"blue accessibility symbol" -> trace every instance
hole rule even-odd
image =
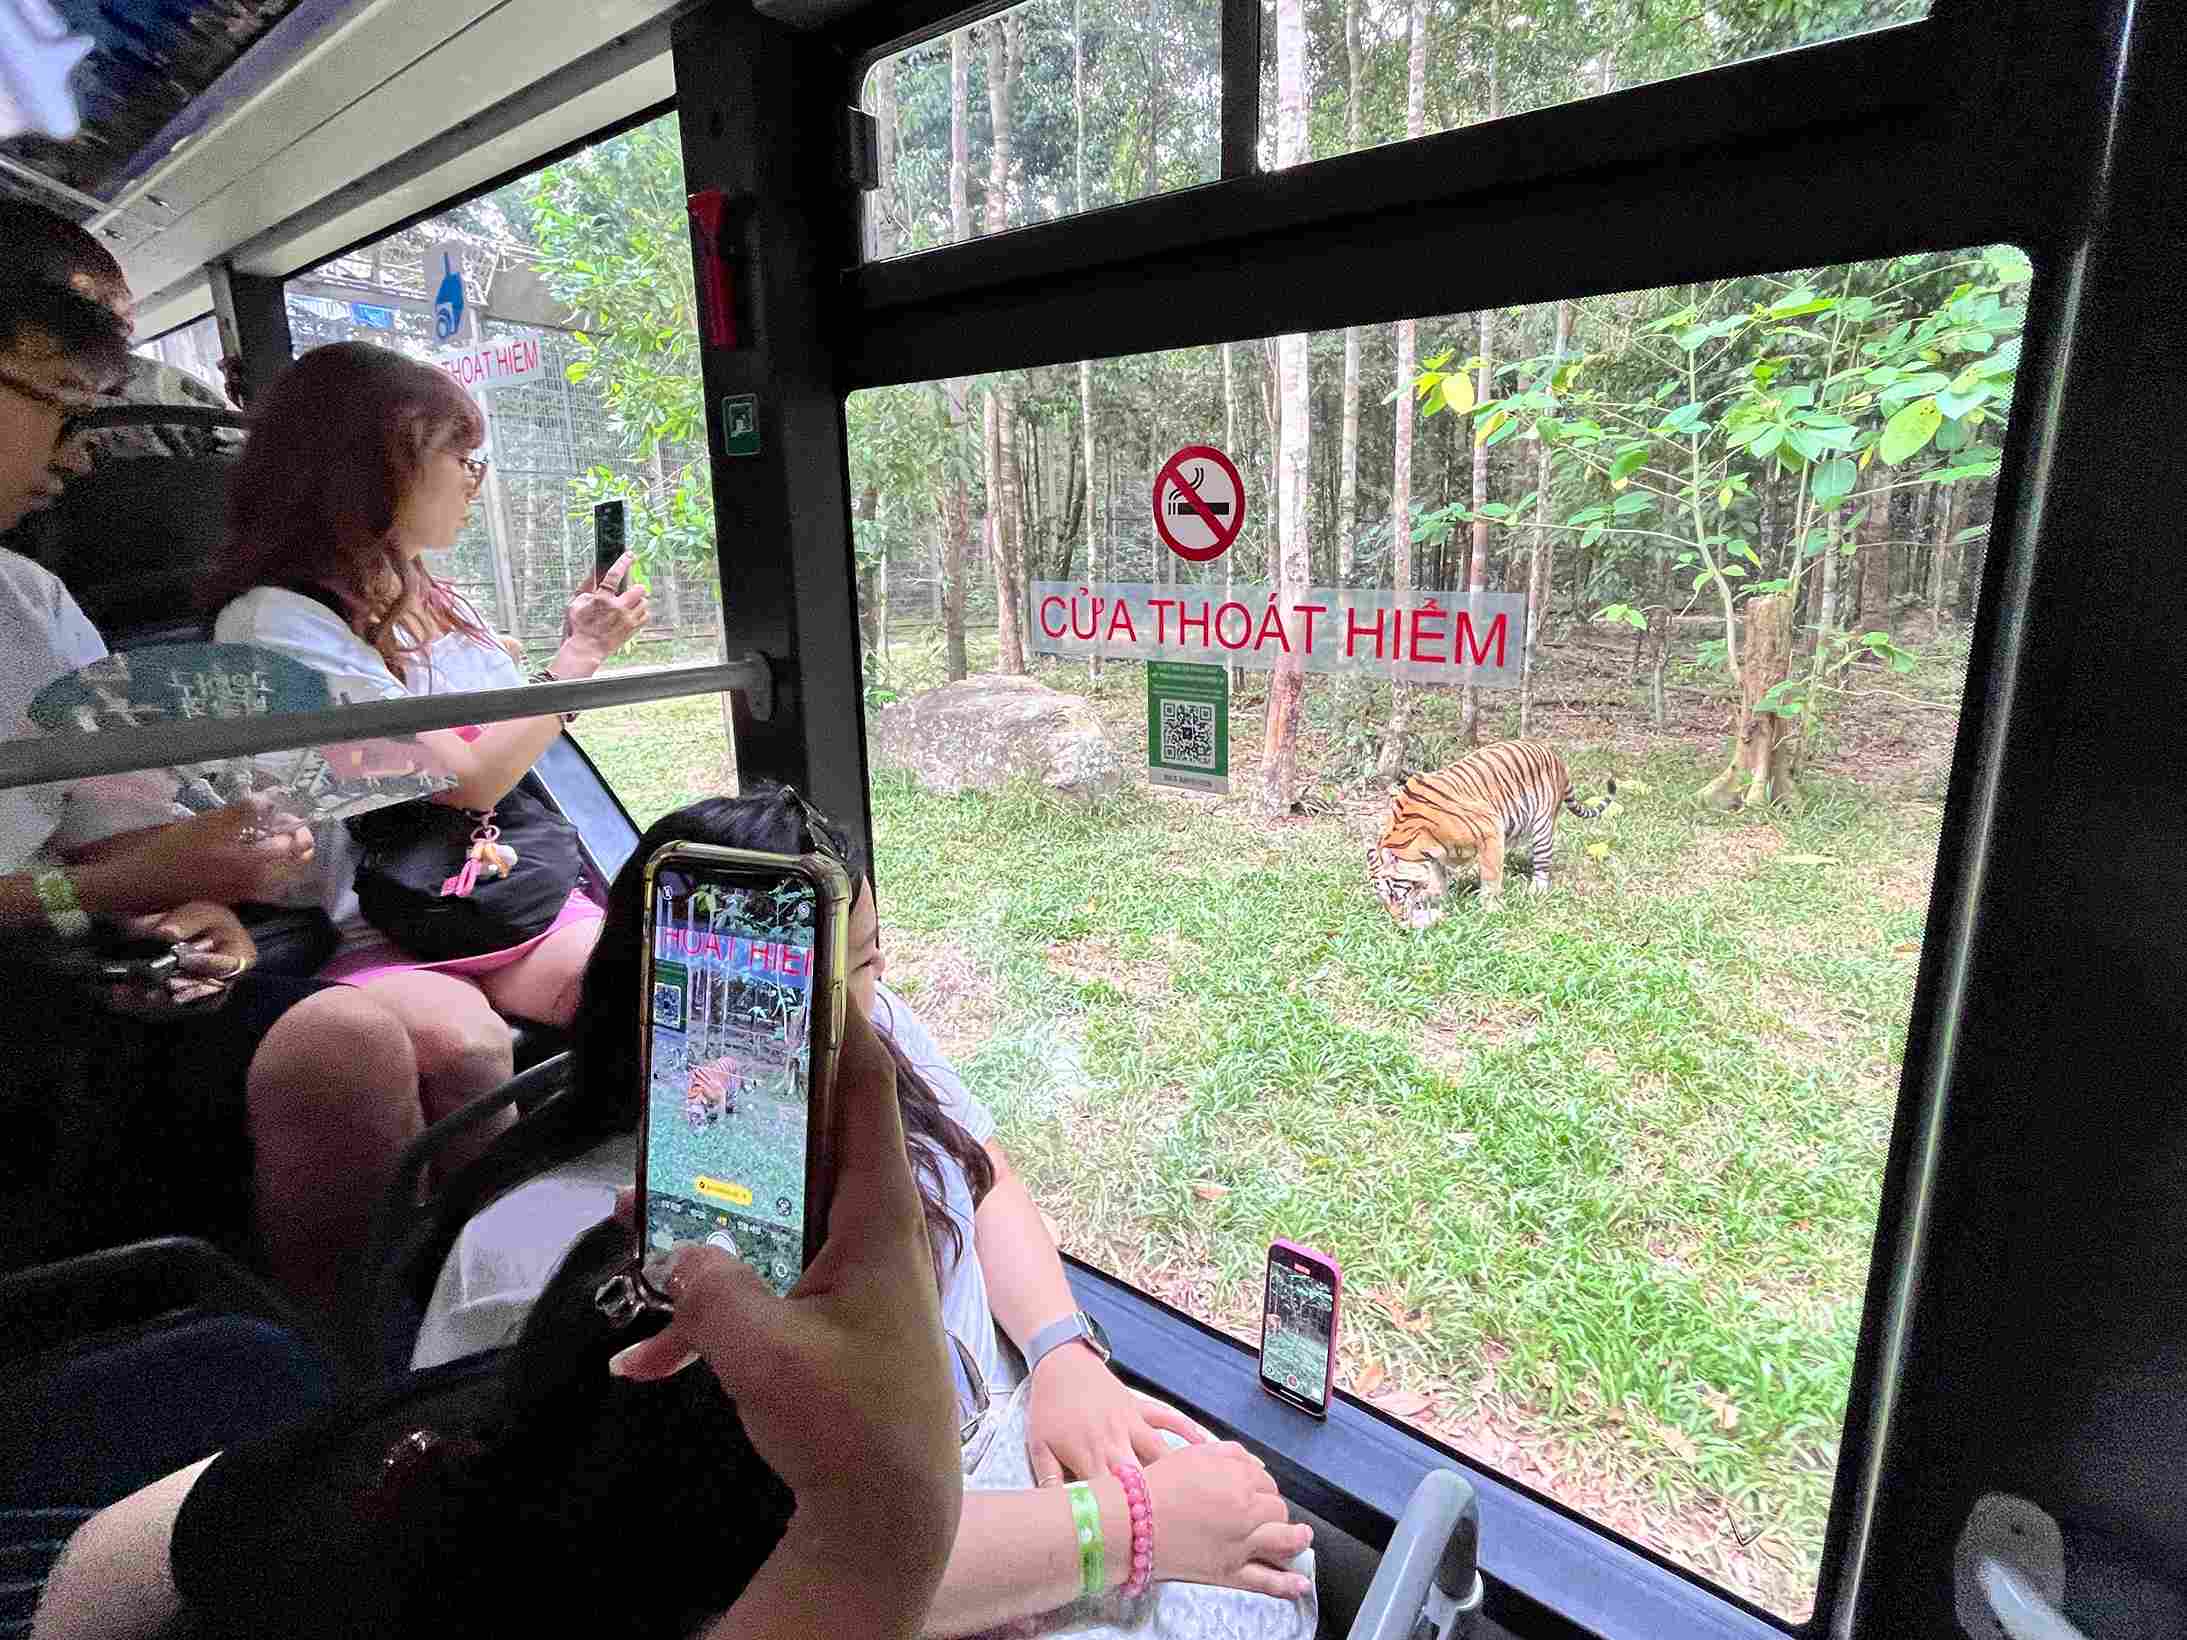
[[[462,275],[455,262],[453,254],[443,252],[444,274],[435,295],[435,321],[436,337],[443,342],[452,339],[460,326],[466,308]]]

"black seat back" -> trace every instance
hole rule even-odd
[[[199,587],[225,530],[227,485],[234,455],[215,449],[200,455],[139,454],[102,456],[88,475],[72,480],[55,506],[25,522],[14,545],[58,576],[114,650],[206,638],[209,624],[196,613]],[[242,429],[245,419],[237,413],[202,408],[120,405],[78,419],[89,430],[128,428]]]

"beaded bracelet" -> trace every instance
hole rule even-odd
[[[1142,1470],[1137,1465],[1113,1464],[1111,1468],[1123,1490],[1131,1517],[1131,1551],[1130,1574],[1120,1592],[1127,1599],[1144,1593],[1152,1581],[1153,1549],[1153,1530],[1151,1500]]]

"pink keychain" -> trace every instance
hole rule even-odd
[[[445,880],[440,892],[443,897],[466,897],[472,892],[482,874],[503,878],[508,878],[518,860],[517,851],[499,841],[500,831],[488,815],[483,818],[475,831],[461,871]]]

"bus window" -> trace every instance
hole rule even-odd
[[[137,355],[177,369],[211,390],[223,402],[227,401],[221,366],[222,351],[214,318],[208,315],[198,321],[168,332],[133,349]]]
[[[861,392],[848,402],[863,584],[876,854],[891,979],[952,1048],[1069,1251],[1254,1343],[1265,1246],[1279,1235],[1334,1254],[1348,1290],[1340,1386],[1786,1618],[1811,1609],[1837,1459],[2030,274],[2019,251],[1980,248],[1361,328],[1356,381],[1341,330]],[[1287,654],[1303,675],[1286,782],[1269,718]],[[1394,786],[1472,761],[1489,821],[1456,785]],[[1487,837],[1503,843],[1504,880],[1476,885]]]
[[[1620,12],[1502,0],[1481,6],[1371,5],[1358,0],[1302,0],[1288,8],[1305,39],[1308,153],[1286,160],[1276,154],[1278,33],[1286,0],[1264,7],[1261,131],[1263,168],[1333,155],[1527,112],[1922,18],[1929,0],[1854,0],[1854,4],[1645,4]]]
[[[866,196],[866,251],[875,261],[1212,181],[1220,175],[1219,7],[1210,0],[1171,0],[1157,6],[1086,7],[1081,0],[1033,0],[997,16],[879,61],[866,75],[861,103],[879,122],[881,186]],[[951,155],[961,140],[969,164],[962,200],[952,196]]]
[[[721,653],[713,517],[677,124],[673,112],[557,161],[523,178],[290,279],[286,303],[296,352],[337,341],[373,341],[450,371],[486,411],[488,470],[471,521],[442,573],[537,661],[552,655],[570,594],[593,568],[596,506],[621,501],[627,539],[652,598],[649,630],[620,657],[625,665],[715,660]]]

